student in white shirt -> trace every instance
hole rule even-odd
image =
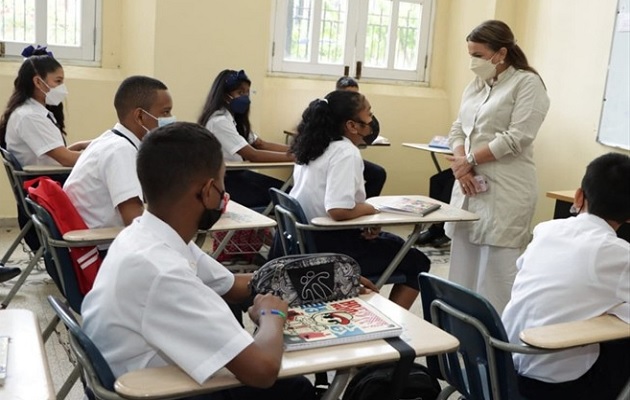
[[[252,131],[249,119],[250,105],[250,90],[251,82],[243,70],[222,70],[215,79],[209,92],[203,109],[197,122],[212,132],[221,143],[225,161],[280,162],[293,161],[292,155],[288,154],[288,146],[265,141]],[[280,188],[284,182],[272,177],[248,170],[227,171],[225,180],[227,189],[234,201],[251,208],[267,206],[270,202],[269,191],[271,187]]]
[[[147,211],[119,234],[113,243],[91,290],[82,304],[83,328],[102,353],[116,377],[133,370],[157,366],[176,365],[201,384],[225,366],[246,386],[213,393],[196,399],[314,399],[314,390],[309,381],[302,377],[277,380],[283,353],[283,329],[288,304],[274,295],[256,295],[248,313],[259,328],[254,338],[237,323],[226,302],[239,302],[248,297],[251,274],[233,274],[192,242],[198,229],[208,230],[220,217],[227,202],[223,179],[225,171],[220,145],[216,138],[204,128],[196,124],[180,122],[156,129],[145,138],[137,156],[137,172],[147,204]]]
[[[502,319],[511,342],[520,344],[519,333],[527,328],[588,319],[607,313],[615,314],[630,324],[630,244],[616,235],[615,231],[625,222],[630,221],[630,157],[617,153],[610,153],[597,158],[588,165],[580,187],[576,192],[574,205],[579,211],[577,217],[544,222],[535,227],[533,239],[517,262],[518,271],[512,291],[512,296],[503,313]],[[513,358],[519,377],[520,392],[531,399],[615,399],[630,375],[630,339],[580,347],[556,353],[541,355],[514,354]]]
[[[88,145],[89,141],[78,142],[66,147],[64,114],[62,102],[68,93],[64,83],[64,71],[61,65],[46,48],[29,46],[21,54],[26,57],[20,67],[14,83],[14,88],[4,112],[0,118],[0,146],[13,154],[21,166],[32,165],[54,165],[73,166],[84,148]],[[33,252],[40,247],[36,233],[33,229],[27,233],[25,240]],[[23,227],[30,219],[18,204],[18,226]],[[50,177],[61,182],[67,177],[58,175]]]
[[[366,198],[380,196],[382,190],[386,181],[387,176],[386,171],[382,166],[364,159],[364,170],[363,174],[365,182]],[[359,91],[359,86],[357,81],[348,76],[343,76],[338,79],[336,83],[336,90],[342,90]],[[380,124],[373,114],[371,124],[371,134],[365,137],[363,140],[365,144],[370,145],[378,136],[380,132]]]
[[[533,152],[533,143],[549,108],[549,100],[542,79],[528,63],[526,56],[517,44],[510,28],[501,21],[489,20],[476,27],[466,38],[471,59],[471,69],[477,76],[464,91],[458,116],[449,133],[449,143],[455,155],[449,158],[456,182],[453,187],[451,204],[475,213],[481,218],[477,222],[445,223],[446,234],[452,239],[449,279],[481,294],[501,313],[510,298],[510,292],[516,271],[515,262],[530,239],[530,225],[534,210],[538,191]],[[487,180],[487,190],[483,191],[475,177]]]
[[[371,133],[370,124],[372,118],[370,105],[365,96],[357,92],[337,90],[328,94],[325,99],[313,101],[304,112],[298,128],[298,133],[291,145],[291,152],[297,157],[293,175],[294,186],[290,193],[302,205],[308,221],[315,217],[329,216],[335,220],[340,221],[377,213],[373,206],[365,202],[366,196],[363,178],[363,162],[357,145],[363,142],[363,138]],[[352,257],[360,264],[363,277],[380,275],[405,242],[397,236],[373,228],[364,230],[354,229],[337,231],[313,232],[317,251],[342,253]],[[418,295],[418,274],[429,270],[430,260],[417,249],[411,248],[395,271],[405,273],[406,283],[394,285],[390,295],[391,300],[408,310]]]
[[[64,185],[64,190],[89,228],[97,228],[128,225],[143,212],[142,191],[136,172],[136,156],[143,138],[151,129],[174,122],[175,118],[171,115],[172,99],[166,86],[157,79],[144,76],[132,76],[125,79],[120,85],[114,97],[114,104],[119,121],[112,129],[108,130],[92,142],[82,155]]]

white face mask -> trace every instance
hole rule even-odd
[[[50,87],[44,80],[40,78],[40,81],[50,90],[45,93],[45,104],[53,106],[57,106],[64,100],[68,93],[68,91],[65,84],[61,84],[53,88]]]
[[[497,73],[496,69],[496,65],[491,62],[494,55],[489,59],[484,59],[476,57],[471,57],[470,66],[470,70],[473,72],[483,80],[486,81],[494,77]]]
[[[148,115],[155,119],[158,123],[158,127],[162,127],[173,123],[177,121],[176,117],[175,116],[165,117],[156,117],[154,116],[150,113],[144,110],[141,111],[143,111]]]

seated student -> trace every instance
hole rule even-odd
[[[21,53],[25,57],[14,83],[14,88],[4,112],[0,118],[0,146],[12,153],[22,166],[31,165],[73,166],[84,148],[88,145],[90,141],[81,141],[66,147],[63,102],[68,93],[64,83],[64,71],[61,65],[46,48],[29,46]],[[31,228],[24,239],[34,253],[40,246],[35,230]],[[21,229],[31,219],[18,204],[18,222]],[[54,179],[62,182],[66,176],[50,176]]]
[[[111,246],[93,287],[84,300],[82,310],[85,331],[101,351],[116,377],[135,369],[176,364],[200,384],[225,366],[246,386],[209,394],[203,399],[312,399],[315,391],[309,381],[302,377],[276,381],[281,364],[283,349],[282,333],[288,304],[273,295],[257,295],[248,314],[260,326],[254,338],[237,323],[225,301],[241,301],[249,296],[250,274],[233,274],[191,242],[198,229],[208,230],[218,219],[227,206],[223,178],[225,171],[219,141],[203,127],[192,123],[175,123],[151,132],[144,140],[137,157],[137,172],[147,203],[147,211],[119,234]]]
[[[367,198],[380,196],[382,190],[386,181],[387,175],[385,169],[379,165],[363,159],[364,167],[363,175],[365,182],[365,190]],[[336,89],[339,90],[359,91],[359,86],[356,80],[347,76],[343,76],[336,81]],[[374,115],[372,115],[372,120],[370,124],[371,130],[371,134],[364,137],[363,142],[368,145],[372,143],[378,137],[380,130],[380,124]]]
[[[366,196],[363,180],[363,161],[357,147],[370,132],[371,113],[369,101],[358,92],[336,90],[328,94],[325,99],[312,101],[304,112],[298,128],[298,133],[291,145],[291,152],[296,156],[296,164],[293,175],[294,186],[290,193],[301,204],[308,219],[324,216],[340,221],[377,213],[373,206],[365,202]],[[360,264],[363,276],[377,275],[382,272],[400,249],[405,241],[396,236],[375,228],[363,230],[355,229],[335,231],[313,232],[317,251],[343,253],[352,257]],[[389,299],[409,310],[418,294],[418,273],[429,271],[430,261],[422,252],[412,248],[402,260],[396,271],[406,274],[406,283],[394,285]]]
[[[502,319],[511,342],[520,344],[519,333],[526,328],[589,319],[607,313],[615,314],[630,323],[630,244],[616,236],[615,232],[623,222],[630,220],[630,157],[616,153],[610,153],[597,158],[588,165],[580,187],[576,192],[574,205],[579,211],[577,217],[542,222],[534,230],[533,239],[517,262],[518,271],[512,290],[511,299],[503,312]],[[545,355],[514,354],[513,359],[519,376],[519,387],[522,394],[530,399],[615,399],[630,375],[630,339],[591,345]]]
[[[280,162],[293,161],[293,156],[287,153],[288,146],[264,141],[252,131],[249,119],[250,101],[249,95],[251,83],[244,71],[222,70],[215,79],[209,92],[198,123],[212,132],[222,144],[224,161]],[[272,177],[249,170],[228,171],[225,178],[226,188],[233,200],[249,208],[266,206],[270,203],[269,187],[281,188],[283,182]]]
[[[97,228],[128,225],[143,212],[142,191],[136,172],[136,156],[143,138],[151,129],[175,121],[171,115],[172,100],[166,86],[158,80],[144,76],[130,76],[121,83],[115,95],[114,104],[119,122],[112,128],[93,141],[83,154],[64,185],[64,190],[89,228]]]

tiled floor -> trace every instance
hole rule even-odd
[[[40,327],[44,328],[52,318],[53,312],[45,298],[49,295],[61,296],[54,284],[43,268],[42,262],[32,273],[9,305],[9,308],[22,308],[31,310],[38,316]],[[45,346],[55,390],[59,390],[72,368],[65,346],[66,340],[65,330],[58,326],[58,334],[54,334],[50,337]],[[448,250],[438,250],[430,248],[423,249],[432,260],[432,273],[442,276],[446,276],[448,272],[448,265],[449,259]],[[0,257],[4,253],[18,233],[16,228],[0,228]],[[10,260],[9,265],[17,265],[24,268],[28,262],[28,255],[20,245]],[[71,400],[78,400],[83,398],[81,383],[76,383],[66,399]],[[0,284],[0,298],[4,298],[11,288],[15,280]],[[412,312],[421,315],[421,308],[418,299],[412,308]],[[396,233],[404,237],[409,234],[409,229],[405,228],[396,229]],[[389,294],[389,289],[386,285],[381,292],[385,295]]]

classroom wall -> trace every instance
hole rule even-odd
[[[546,190],[575,188],[587,162],[610,149],[596,143],[595,136],[601,105],[616,0],[574,0],[567,11],[567,2],[556,0],[435,0],[435,26],[429,70],[430,86],[361,81],[361,91],[366,94],[381,124],[382,134],[390,139],[392,146],[388,148],[372,148],[362,151],[365,157],[386,167],[389,175],[384,194],[415,193],[428,194],[428,178],[435,172],[428,154],[400,146],[404,141],[427,142],[433,135],[446,133],[457,112],[461,93],[473,75],[469,70],[465,36],[477,23],[490,18],[501,18],[511,25],[534,66],[538,68],[547,83],[552,103],[551,110],[537,140],[536,158],[539,168],[541,196],[535,220],[548,219],[552,213],[552,202],[543,197]],[[216,74],[224,68],[245,69],[252,80],[252,122],[255,129],[267,140],[284,141],[282,130],[294,128],[304,108],[311,100],[321,97],[334,88],[334,78],[305,78],[269,73],[270,43],[274,1],[226,0],[207,1],[199,0],[109,0],[104,3],[103,68],[65,67],[69,95],[67,116],[70,141],[95,137],[114,124],[113,95],[120,81],[130,74],[148,74],[164,81],[173,95],[175,115],[181,120],[193,121],[197,118],[208,90]],[[19,62],[0,62],[0,102],[8,100]],[[14,202],[4,175],[0,173],[0,219],[15,217]],[[589,26],[588,37],[584,33],[584,26]]]

